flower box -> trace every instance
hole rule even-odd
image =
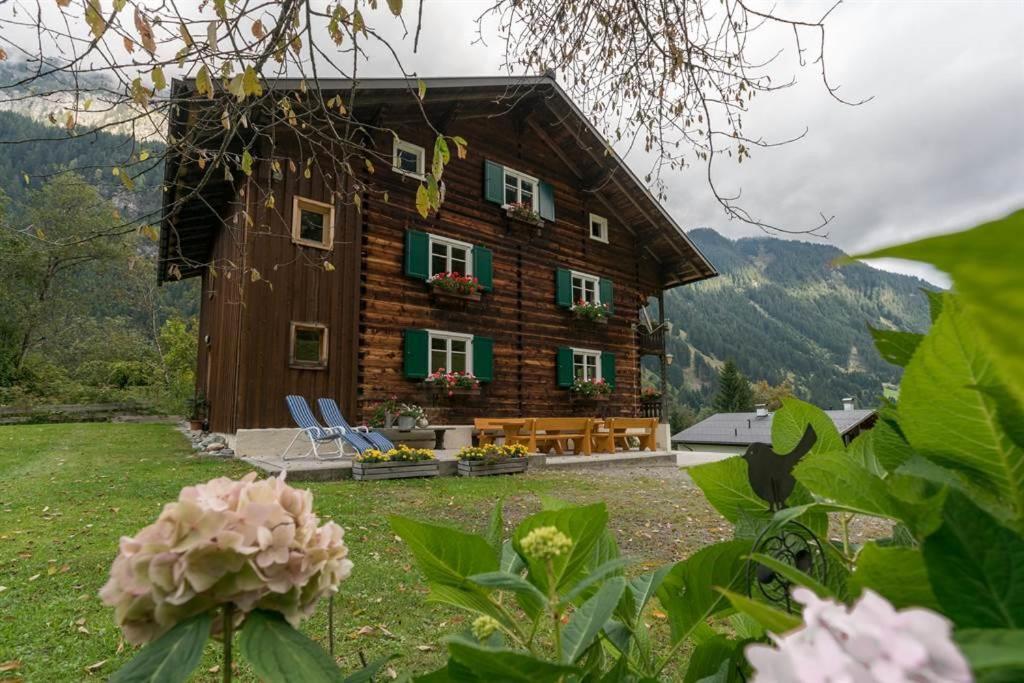
[[[529,461],[529,457],[506,457],[495,460],[459,460],[458,465],[458,476],[475,477],[505,474],[517,474],[527,472]]]
[[[576,403],[589,403],[606,402],[610,399],[610,394],[599,394],[585,395],[574,392],[570,392],[570,401]]]
[[[409,462],[401,461],[369,462],[353,462],[352,469],[353,478],[357,480],[377,480],[422,477],[434,477],[439,475],[439,463],[435,460]]]
[[[578,321],[589,324],[595,324],[608,325],[608,316],[600,317],[591,317],[583,313],[573,310],[574,318]]]
[[[454,303],[461,304],[468,301],[481,301],[481,293],[478,291],[470,293],[465,293],[449,290],[436,286],[430,286],[431,297],[436,301],[444,303]]]

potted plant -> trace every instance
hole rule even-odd
[[[476,277],[454,272],[449,273],[445,272],[433,275],[426,281],[433,294],[467,300],[480,300],[480,285]]]
[[[424,382],[431,391],[451,397],[457,394],[473,394],[479,392],[480,382],[471,372],[455,371],[447,372],[443,367],[427,376]]]
[[[648,404],[660,403],[662,397],[662,393],[659,389],[652,387],[644,387],[641,392],[641,402]]]
[[[533,209],[532,204],[523,202],[515,202],[505,206],[506,214],[510,218],[539,227],[544,226],[544,221],[538,212]]]
[[[386,452],[375,449],[368,449],[354,457],[352,470],[354,480],[372,480],[439,476],[439,465],[432,450],[400,445]]]
[[[371,418],[371,426],[378,427],[389,428],[393,427],[401,405],[396,396],[392,396],[377,406]]]
[[[603,379],[576,379],[570,388],[570,392],[574,400],[596,401],[607,400],[608,396],[612,392],[612,387]]]
[[[189,427],[192,431],[204,431],[206,424],[208,404],[203,393],[201,392],[192,398],[186,401],[186,410]]]
[[[610,310],[607,304],[595,302],[589,302],[581,299],[571,307],[572,313],[579,319],[586,320],[595,323],[600,323],[605,324],[610,314]]]
[[[397,427],[399,430],[406,431],[413,429],[421,418],[425,416],[424,410],[419,405],[413,404],[406,404],[404,403],[400,405],[397,420]]]
[[[503,445],[489,444],[476,447],[469,446],[462,448],[457,454],[459,476],[467,476],[471,477],[523,473],[528,469],[528,448],[522,444],[509,444]]]

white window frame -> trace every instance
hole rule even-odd
[[[507,179],[510,175],[520,181],[526,180],[532,183],[534,188],[532,199],[532,208],[534,212],[539,212],[540,181],[536,178],[525,173],[503,166],[502,189],[503,208],[510,206],[505,200],[505,194]],[[522,191],[521,184],[517,183],[517,202],[521,202],[522,198]]]
[[[395,136],[393,146],[393,155],[392,168],[394,172],[421,180],[425,179],[425,149],[421,146],[400,139]],[[417,161],[417,172],[414,173],[401,168],[399,161],[399,151],[409,152],[416,155]]]
[[[470,334],[452,332],[437,330],[427,330],[428,334],[428,364],[432,366],[433,346],[434,339],[442,339],[446,341],[446,359],[444,368],[446,372],[451,372],[451,361],[452,357],[451,344],[452,340],[466,341],[466,372],[473,373],[473,343],[474,335]],[[430,366],[429,371],[431,373],[435,372],[438,368]]]
[[[572,347],[572,364],[573,380],[576,381],[576,358],[577,354],[595,358],[595,370],[596,376],[589,378],[592,381],[598,381],[602,379],[602,353],[596,350]],[[586,367],[584,363],[584,368]]]
[[[609,228],[607,218],[596,214],[590,213],[589,215],[588,232],[591,239],[604,243],[608,243],[609,239],[608,238]],[[595,237],[593,229],[595,223],[601,226],[600,235]]]
[[[473,244],[450,238],[433,235],[428,233],[428,251],[429,257],[428,270],[431,277],[436,274],[433,270],[433,260],[434,256],[433,249],[435,243],[444,245],[448,248],[446,258],[446,266],[449,269],[443,272],[451,272],[451,256],[450,247],[458,247],[466,250],[466,266],[465,270],[462,274],[466,276],[473,276]]]
[[[594,303],[598,304],[602,303],[600,293],[600,278],[594,275],[573,270],[570,270],[570,290],[571,294],[576,289],[574,281],[578,278],[585,282],[592,282],[594,286]],[[575,305],[579,302],[573,295],[571,304]]]

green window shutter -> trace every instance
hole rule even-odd
[[[494,375],[493,342],[492,338],[474,336],[473,341],[473,374],[482,382],[489,382],[493,381]]]
[[[574,378],[573,359],[573,352],[571,347],[559,347],[557,351],[557,382],[559,387],[567,388],[572,386]]]
[[[599,281],[599,292],[600,302],[607,305],[610,314],[614,314],[614,290],[613,281],[602,278]]]
[[[555,222],[555,207],[553,187],[548,183],[543,181],[539,181],[539,210],[540,216],[545,220]]]
[[[426,280],[429,276],[429,236],[425,233],[408,229],[405,236],[405,274],[410,277]]]
[[[473,250],[473,271],[474,275],[478,280],[481,288],[485,290],[491,290],[493,287],[493,255],[491,250],[485,247],[478,245],[474,245]]]
[[[571,271],[560,268],[556,270],[556,303],[561,307],[571,308],[573,304],[572,295],[572,280]]]
[[[429,373],[428,363],[429,351],[428,331],[421,329],[410,329],[404,330],[403,356],[405,377],[411,379],[425,379]]]
[[[484,160],[484,196],[487,201],[499,204],[504,204],[504,167],[488,160]]]
[[[616,361],[614,353],[608,352],[601,352],[601,377],[614,389],[615,387]]]

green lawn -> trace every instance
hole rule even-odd
[[[72,424],[0,427],[0,663],[16,661],[20,666],[0,675],[30,681],[103,680],[131,656],[131,648],[122,644],[110,610],[97,599],[122,534],[132,534],[155,518],[164,503],[173,500],[182,486],[224,475],[239,476],[248,470],[243,464],[195,459],[183,436],[168,425]],[[606,501],[612,525],[625,555],[642,560],[638,569],[683,558],[705,544],[731,536],[729,525],[710,509],[699,491],[672,470],[643,470],[643,474],[591,471],[473,479],[444,478],[393,482],[334,482],[303,484],[314,492],[316,509],[322,518],[332,518],[344,527],[355,569],[335,599],[336,653],[345,668],[357,668],[359,652],[369,659],[392,651],[404,654],[393,666],[399,671],[424,672],[443,661],[443,636],[464,627],[463,618],[452,610],[424,602],[425,586],[406,549],[388,529],[386,515],[396,513],[482,531],[495,501],[503,497],[510,525],[539,508],[538,492],[577,502]],[[210,644],[196,680],[217,680],[218,650]],[[305,631],[326,645],[326,602],[316,616],[304,625]],[[651,617],[657,631],[666,630],[655,612]],[[241,663],[240,680],[254,680]]]

